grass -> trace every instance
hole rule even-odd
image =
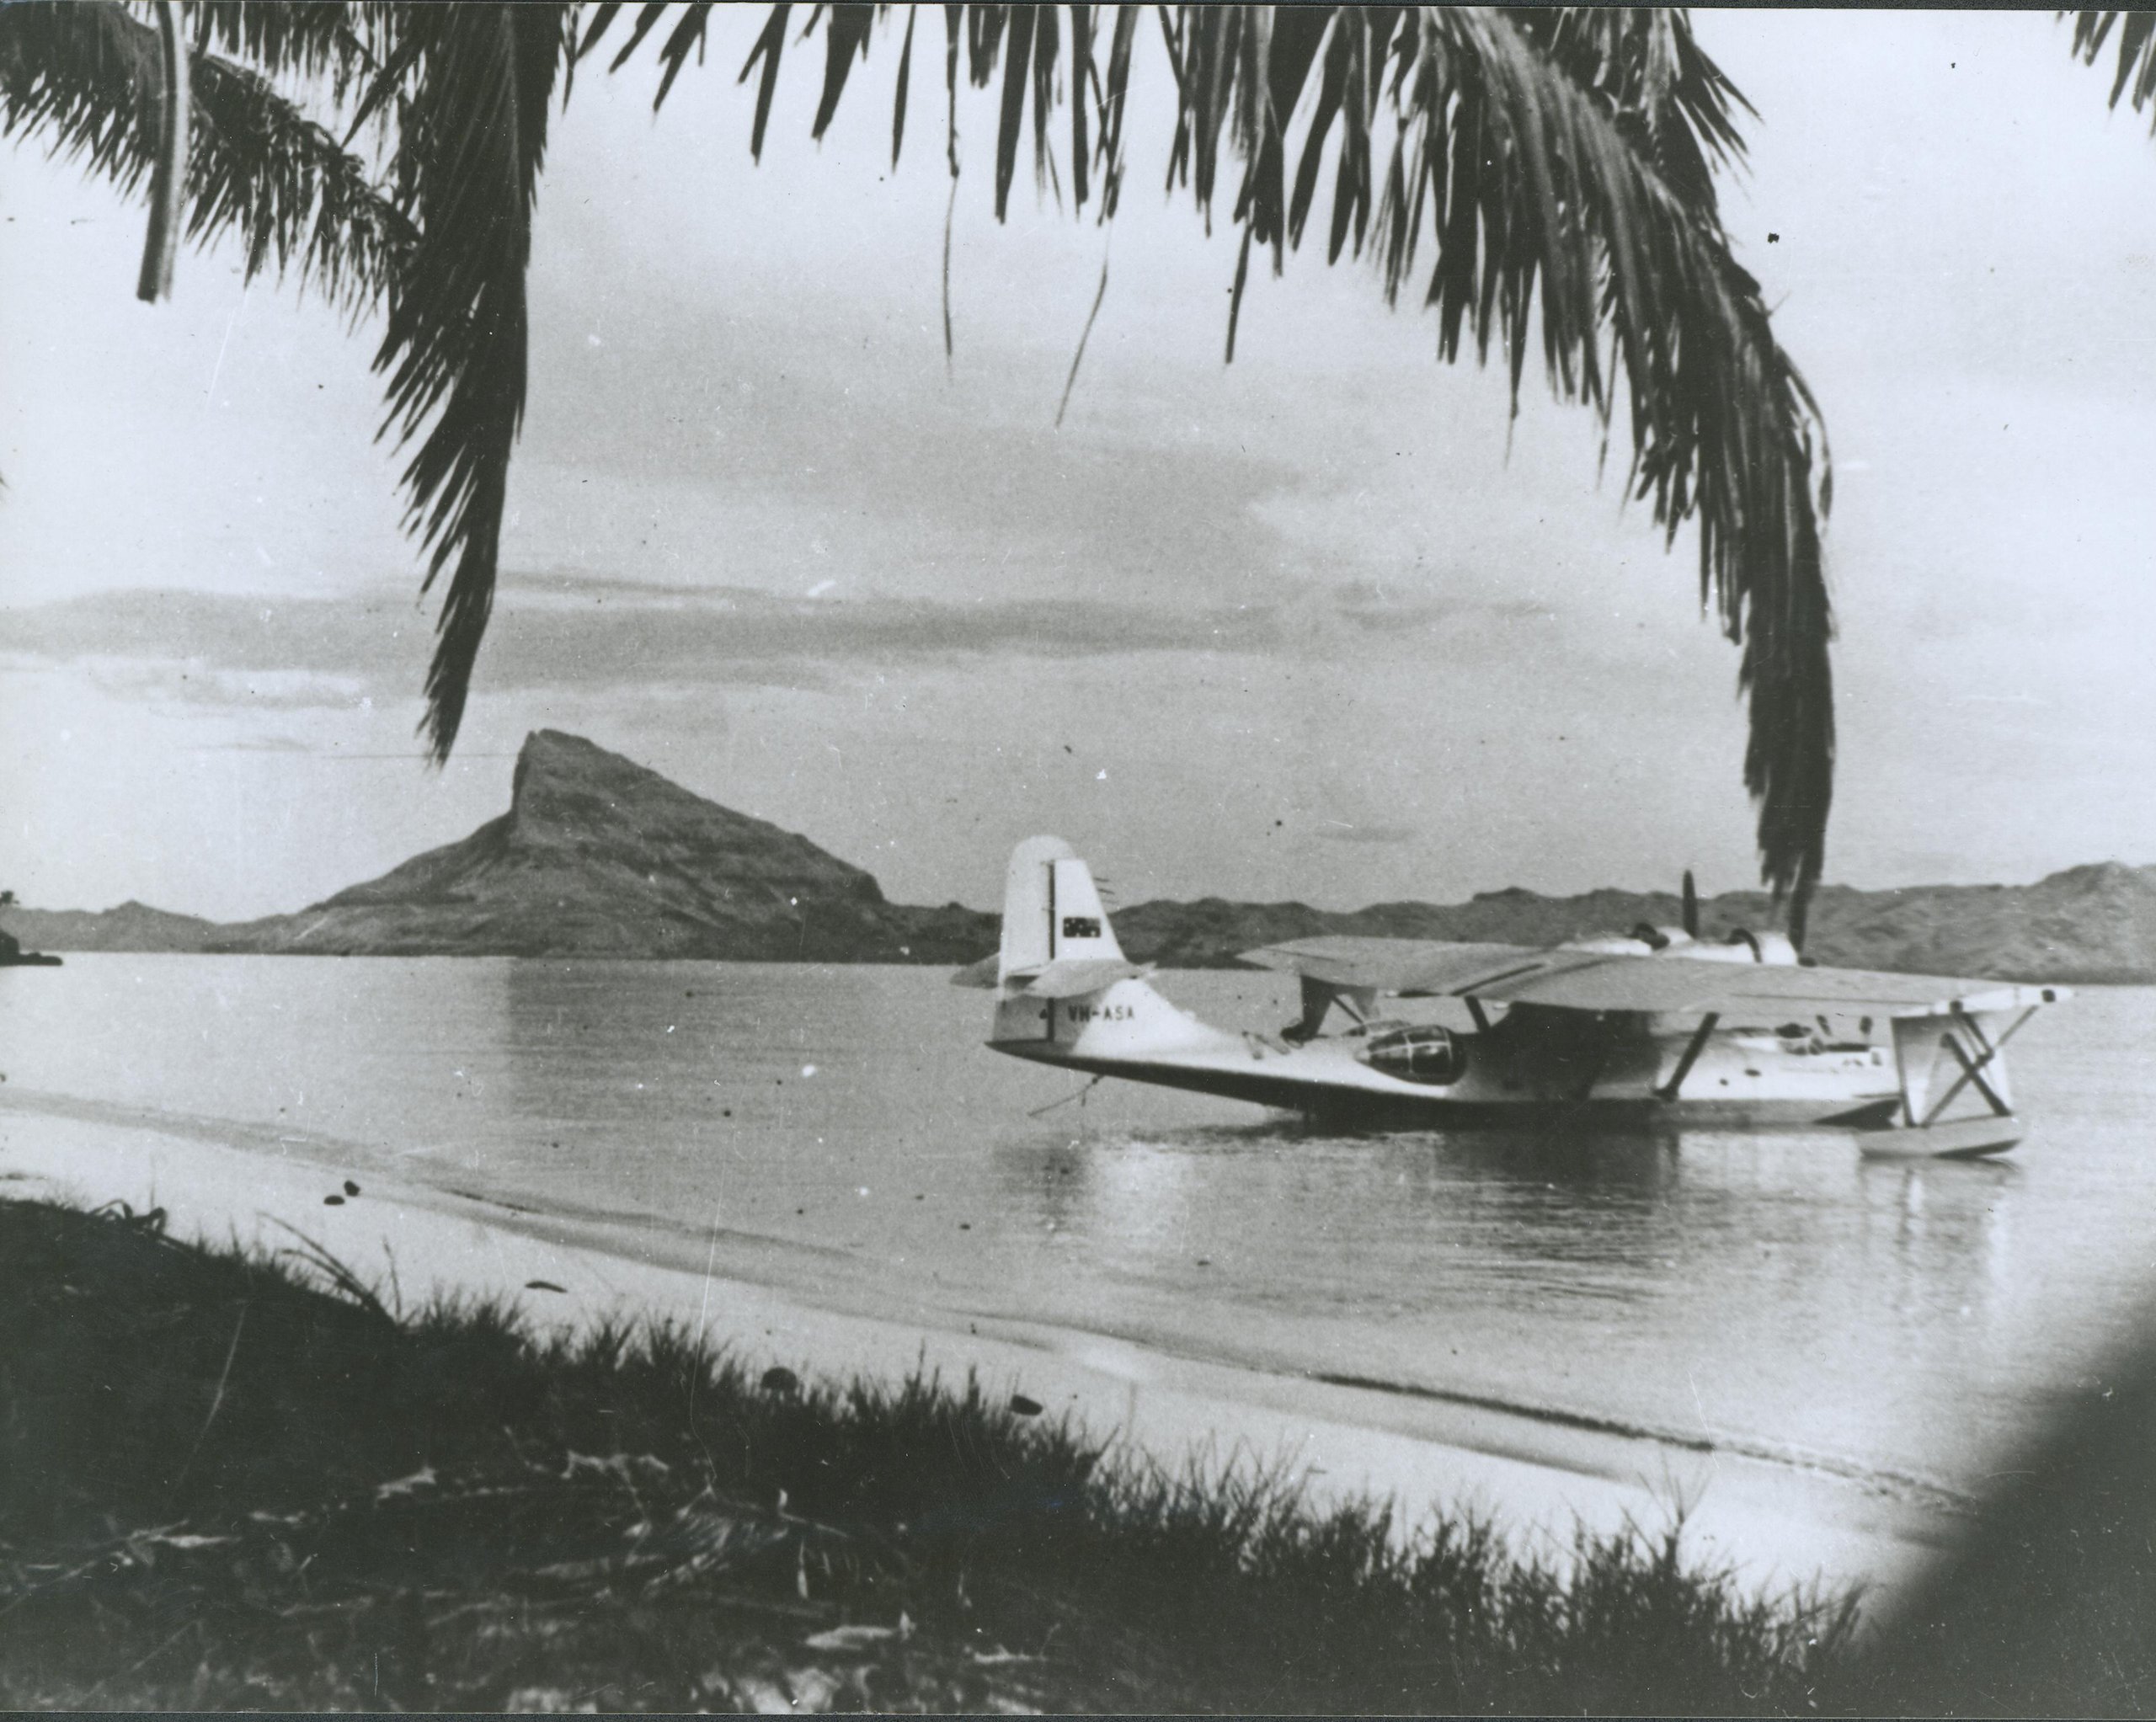
[[[161,1215],[0,1202],[0,1707],[803,1709],[1781,1712],[1805,1710],[1851,1655],[1854,1602],[1798,1592],[1760,1598],[1680,1559],[1678,1531],[1581,1538],[1563,1563],[1512,1558],[1485,1521],[1445,1517],[1405,1537],[1380,1504],[1318,1508],[1275,1475],[1102,1456],[1075,1426],[933,1377],[834,1387],[758,1373],[667,1325],[539,1336],[504,1303],[453,1300],[403,1313],[317,1250],[267,1256],[183,1244],[164,1235]]]

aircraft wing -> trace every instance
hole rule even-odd
[[[1342,936],[1317,937],[1245,952],[1241,959],[1268,968],[1297,973],[1324,984],[1403,995],[1465,995],[1476,982],[1545,967],[1549,959],[1566,955],[1542,947],[1495,944],[1413,941]]]
[[[1246,952],[1246,960],[1301,973],[1324,984],[1404,994],[1451,995],[1496,1003],[1596,1011],[1695,1012],[1862,1010],[1888,1016],[1919,1016],[2022,1008],[2055,1001],[2065,989],[1998,981],[1828,968],[1725,961],[1677,953],[1652,955],[1503,946],[1327,936]]]

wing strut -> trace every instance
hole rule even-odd
[[[1666,1102],[1676,1100],[1680,1090],[1718,1024],[1719,1013],[1709,1012],[1705,1016],[1681,1057],[1668,1083],[1655,1090],[1657,1098]]]
[[[1331,1008],[1336,1004],[1358,1026],[1369,1022],[1375,1008],[1376,989],[1371,987],[1350,985],[1320,979],[1305,973],[1299,977],[1303,1010],[1299,1020],[1282,1031],[1282,1039],[1299,1046],[1317,1036]]]
[[[1996,1116],[2011,1117],[2010,1107],[1981,1073],[1999,1056],[2005,1044],[2035,1013],[2035,1007],[2029,1007],[1993,1042],[1987,1039],[1976,1017],[1958,1012],[1956,1026],[1965,1028],[1982,1050],[1982,1056],[1972,1058],[1951,1030],[1940,1037],[1940,1042],[1961,1067],[1962,1074],[1929,1110],[1921,1124],[1932,1125],[1964,1088],[1973,1083]]]

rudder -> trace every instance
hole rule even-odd
[[[1038,835],[1021,841],[1012,851],[1006,877],[998,972],[999,983],[1007,983],[1013,974],[1038,972],[1052,962],[1081,960],[1124,960],[1087,864],[1060,838]]]

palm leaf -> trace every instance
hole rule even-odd
[[[1102,208],[1103,219],[1112,220],[1116,213],[1120,191],[1123,157],[1122,130],[1132,51],[1134,42],[1139,8],[1130,5],[1118,6],[1105,82],[1093,87],[1099,116],[1097,128],[1098,159],[1102,177]],[[1076,203],[1081,210],[1085,201],[1082,185]]]
[[[760,159],[784,45],[785,28],[790,7],[783,3],[774,5],[765,28],[739,76],[744,82],[760,58],[765,62],[759,89],[751,139],[752,158]]]
[[[424,590],[449,569],[426,685],[425,730],[434,757],[444,760],[453,745],[493,600],[510,462],[525,403],[527,337],[526,287],[532,214],[555,81],[572,45],[573,13],[568,5],[466,5],[404,8],[401,30],[416,79],[401,131],[398,173],[420,234],[393,287],[387,328],[375,365],[387,374],[388,416],[383,427],[404,444],[427,429],[403,477],[410,500],[406,522],[430,549]]]
[[[865,58],[876,9],[871,3],[841,3],[830,6],[826,39],[826,61],[824,84],[812,130],[812,137],[820,140],[833,117],[856,57]]]
[[[1022,117],[1038,8],[1028,4],[1007,8],[1008,49],[1001,99],[1001,121],[998,131],[995,175],[995,208],[999,221],[1006,218],[1017,157],[1022,136]],[[996,51],[995,42],[991,37],[985,50],[991,64]]]
[[[1571,79],[1608,105],[1618,126],[1652,162],[1662,183],[1689,206],[1712,216],[1717,205],[1710,166],[1741,161],[1745,151],[1732,110],[1754,111],[1697,44],[1679,15],[1649,8],[1556,7],[1516,13],[1512,20]]]
[[[418,238],[412,223],[376,186],[364,166],[322,127],[302,116],[259,74],[210,56],[194,61],[196,132],[191,179],[195,200],[188,233],[200,243],[228,231],[243,239],[249,276],[274,263],[280,272],[297,264],[302,280],[353,309],[383,299],[401,261],[410,254]]]
[[[280,0],[280,3],[263,4],[258,0],[190,0],[187,8],[195,23],[195,43],[199,53],[215,49],[270,78],[290,76],[328,88],[334,101],[341,105],[358,82],[379,68],[397,21],[392,9],[382,5],[342,3],[342,0]]]
[[[675,25],[660,46],[659,56],[664,70],[653,105],[657,111],[693,52],[702,62],[712,0],[690,0],[686,6],[673,3],[673,0],[648,0],[639,8],[628,40],[616,53],[609,69],[618,70],[659,24],[671,19]],[[622,8],[621,0],[605,0],[595,8],[579,39],[572,23],[567,65],[570,69],[606,35]],[[782,15],[774,27],[782,33]]]
[[[895,169],[900,158],[908,99],[916,8],[910,4],[894,99],[893,142],[892,163]]]
[[[195,107],[187,179],[189,237],[201,246],[233,232],[245,246],[247,275],[297,268],[303,280],[350,308],[381,297],[414,236],[411,223],[372,183],[364,165],[256,73],[198,49],[189,56]],[[157,139],[145,120],[163,76],[157,31],[105,0],[74,0],[74,3],[0,5],[0,135],[40,137],[52,151],[133,195],[154,164]]]
[[[655,112],[687,61],[688,56],[692,51],[702,64],[704,40],[712,0],[689,0],[681,8],[675,26],[660,51],[664,68],[654,104]]]
[[[2116,72],[2109,100],[2112,109],[2129,93],[2133,110],[2140,113],[2156,96],[2156,13],[2144,11],[2085,10],[2074,13],[2073,52],[2087,64],[2095,65],[2113,29],[2118,29]],[[2152,131],[2156,133],[2156,113],[2152,114]]]

